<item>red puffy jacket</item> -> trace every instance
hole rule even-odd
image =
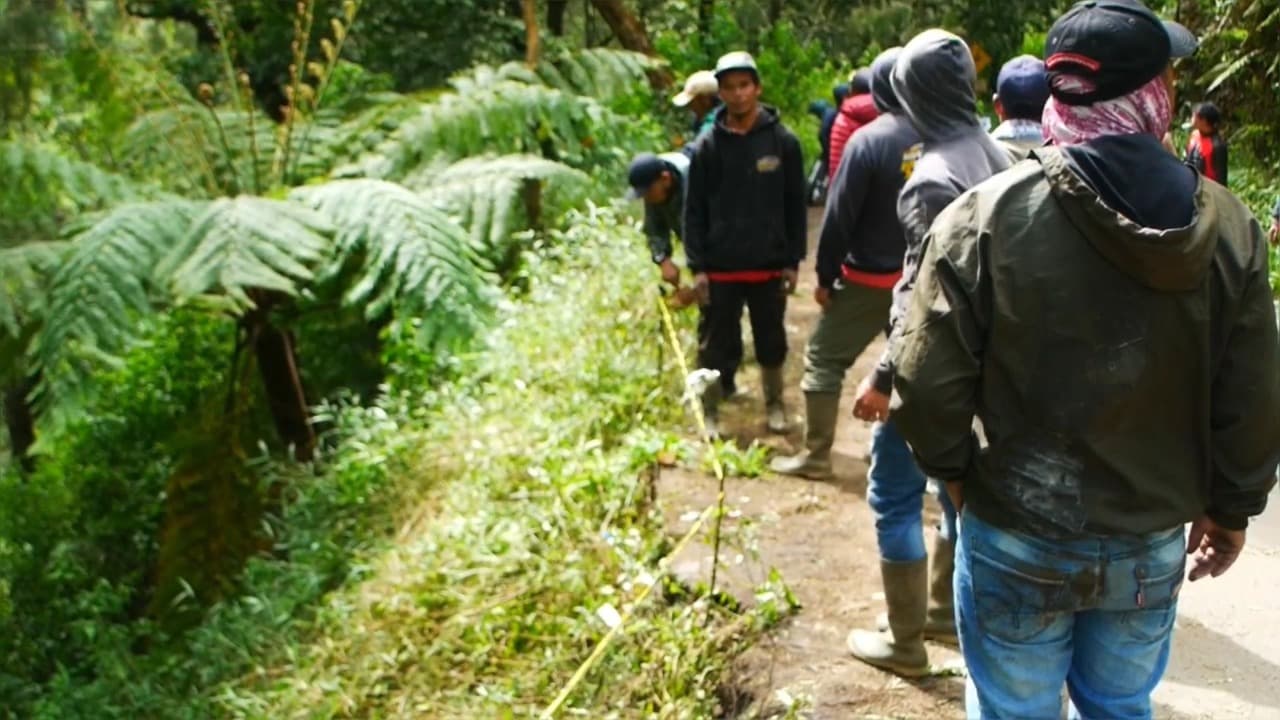
[[[879,114],[870,93],[851,95],[842,102],[831,132],[829,162],[829,178],[835,178],[844,149],[848,141],[858,129],[875,119]]]

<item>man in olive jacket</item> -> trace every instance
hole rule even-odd
[[[1225,572],[1240,554],[1249,518],[1263,511],[1280,455],[1280,356],[1262,230],[1247,208],[1219,184],[1204,181],[1166,152],[1160,143],[1172,116],[1170,59],[1193,52],[1196,40],[1180,25],[1162,22],[1141,4],[1116,1],[1079,3],[1051,28],[1045,47],[1052,97],[1045,111],[1045,129],[1054,146],[1033,150],[1032,159],[964,194],[935,220],[895,356],[897,401],[892,414],[926,473],[943,480],[963,513],[956,555],[955,591],[960,639],[972,686],[970,718],[1059,718],[1063,684],[1082,717],[1151,718],[1150,696],[1168,663],[1171,634],[1187,553],[1194,553],[1191,581]],[[982,448],[971,427],[980,418],[989,444]]]

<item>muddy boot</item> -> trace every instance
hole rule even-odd
[[[838,413],[839,393],[827,393],[805,392],[806,412],[805,450],[793,456],[777,458],[771,462],[771,469],[777,473],[816,479],[828,479],[833,476],[830,455],[834,439]]]
[[[771,368],[761,368],[766,410],[767,427],[770,432],[780,434],[787,432],[787,422],[783,398],[784,379],[782,366]]]
[[[921,677],[929,673],[928,655],[923,642],[923,630],[928,600],[928,560],[923,559],[910,562],[881,561],[881,569],[888,612],[890,632],[854,630],[848,635],[847,644],[854,657],[873,666],[893,672],[904,677]]]
[[[932,558],[928,607],[923,634],[926,640],[958,646],[958,637],[955,623],[952,579],[954,572],[954,545],[952,541],[937,537]],[[889,629],[888,617],[885,612],[877,615],[877,629],[883,633]]]
[[[702,398],[703,413],[706,431],[710,439],[715,440],[720,439],[719,418],[719,408],[724,392],[722,386],[719,382],[713,382],[705,389]]]
[[[925,639],[954,645],[958,645],[953,592],[954,558],[955,545],[953,541],[937,536],[935,541],[931,562],[929,601],[924,632]]]

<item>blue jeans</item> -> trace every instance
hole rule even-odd
[[[1061,691],[1065,682],[1071,701],[1072,717],[1113,720],[1145,720],[1152,717],[1150,696],[1167,666],[1178,593],[1184,574],[1185,544],[1181,527],[1143,536],[1120,536],[1083,540],[1049,541],[992,526],[966,512],[960,524],[954,584],[960,642],[970,678],[966,702],[969,719],[1058,720],[1061,710]]]
[[[871,462],[868,474],[868,503],[874,514],[880,555],[885,560],[893,562],[909,562],[927,558],[922,523],[923,497],[927,487],[926,477],[918,468],[907,444],[891,421],[873,425],[871,448]],[[956,513],[945,490],[938,494],[943,511],[943,526],[939,534],[951,540],[956,537]]]

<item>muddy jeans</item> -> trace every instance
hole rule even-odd
[[[970,678],[966,702],[969,719],[1058,720],[1063,684],[1069,691],[1072,718],[1119,720],[1152,718],[1150,696],[1167,666],[1178,592],[1184,576],[1185,546],[1182,527],[1147,535],[1048,541],[1017,532],[1001,530],[966,512],[961,520],[954,586],[960,642]]]
[[[828,306],[822,313],[806,347],[805,370],[801,385],[803,392],[826,393],[839,393],[846,373],[858,357],[886,326],[892,297],[892,289],[880,289],[851,284],[833,288]]]
[[[919,469],[909,447],[891,421],[872,425],[871,463],[868,473],[867,501],[874,514],[878,545],[881,557],[889,562],[910,562],[927,558],[923,532],[923,498],[927,491],[927,479]],[[938,497],[943,512],[942,537],[952,539],[956,538],[956,513],[944,489]]]

